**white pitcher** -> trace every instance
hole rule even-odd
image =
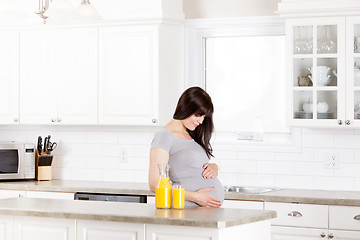
[[[317,70],[317,85],[320,86],[326,86],[330,83],[331,79],[331,75],[329,74],[331,69],[330,67],[324,66],[316,66]],[[313,74],[313,67],[307,69]],[[312,76],[309,76],[310,79],[314,82],[314,81],[312,78]]]

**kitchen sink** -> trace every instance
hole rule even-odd
[[[258,194],[270,192],[279,190],[281,189],[273,188],[251,187],[233,186],[224,186],[224,191],[227,192],[241,193],[248,194]]]

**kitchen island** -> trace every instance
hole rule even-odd
[[[277,217],[275,211],[200,208],[198,207],[181,210],[167,209],[156,209],[153,205],[134,203],[104,202],[24,198],[0,199],[0,236],[5,236],[5,239],[20,239],[24,240],[41,239],[125,239],[153,239],[182,240],[207,239],[225,240],[237,239],[241,236],[248,240],[271,240],[270,219]]]

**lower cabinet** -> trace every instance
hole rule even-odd
[[[323,239],[346,240],[360,240],[360,207],[340,206],[317,205],[311,204],[301,204],[285,203],[265,202],[265,210],[273,210],[277,211],[277,218],[272,220],[272,240],[316,240]]]
[[[271,239],[274,240],[312,240],[327,239],[328,235],[328,231],[327,229],[305,228],[289,227],[273,226],[271,228]]]
[[[12,240],[13,234],[12,236],[13,230],[13,217],[11,216],[0,215],[0,240]]]
[[[85,220],[77,220],[77,240],[100,240],[104,239],[105,240],[144,240],[145,224],[111,222],[105,221],[104,222]]]
[[[25,196],[25,191],[9,190],[0,190],[0,199],[9,198],[21,197]]]
[[[28,217],[14,216],[14,220],[13,237],[14,240],[76,240],[76,220],[72,219],[52,218]]]
[[[224,200],[223,205],[222,203],[222,208],[231,208],[246,209],[250,209],[263,210],[264,208],[264,202],[258,201],[254,201],[236,200]]]
[[[157,225],[148,224],[146,227],[146,240],[212,240],[216,239],[217,234],[216,230],[206,228],[206,229],[190,227],[169,226],[167,225]]]

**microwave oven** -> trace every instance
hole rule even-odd
[[[22,144],[10,143],[8,144],[0,143],[0,180],[23,179],[35,179],[35,144]]]

